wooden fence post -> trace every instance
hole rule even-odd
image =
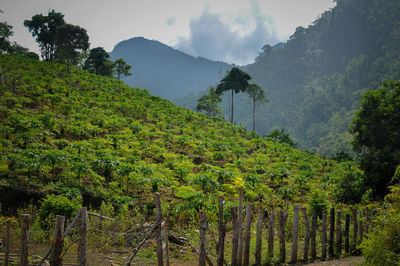
[[[261,208],[258,213],[257,219],[256,234],[256,248],[255,255],[256,265],[261,265],[261,259],[262,241],[262,235],[263,223],[264,213],[262,208]]]
[[[279,222],[279,228],[280,254],[280,262],[283,263],[284,263],[286,259],[286,255],[285,236],[285,227],[288,215],[284,210],[282,210],[280,211]]]
[[[238,239],[237,264],[240,266],[242,265],[243,244],[243,188],[240,188],[239,192],[238,205],[238,233],[239,231]]]
[[[358,229],[357,212],[357,210],[356,209],[352,209],[352,213],[353,227],[353,237],[352,248],[353,252],[357,249],[358,243],[358,235],[357,237]]]
[[[206,212],[204,211],[200,211],[199,215],[200,217],[200,234],[199,253],[199,266],[206,266],[206,233],[207,227]]]
[[[338,209],[337,214],[336,232],[336,257],[339,258],[340,258],[342,251],[342,230],[341,219],[341,215],[342,211]]]
[[[327,250],[327,211],[325,210],[323,211],[322,226],[322,251],[321,260],[324,261],[326,260]]]
[[[267,257],[268,259],[272,259],[274,254],[273,255],[274,247],[274,236],[275,218],[275,214],[273,210],[270,214],[268,226],[268,246]]]
[[[157,252],[157,254],[158,266],[163,266],[163,250],[161,223],[157,226],[156,232]],[[156,223],[161,222],[162,218],[161,202],[160,198],[160,194],[156,192],[154,197],[156,209]]]
[[[344,233],[345,241],[345,252],[347,255],[350,251],[349,233],[350,229],[350,215],[348,212],[345,216],[345,229]]]
[[[293,208],[293,223],[292,242],[292,246],[291,263],[296,264],[297,264],[298,243],[298,229],[299,211],[299,207],[298,205],[294,205]]]
[[[359,237],[358,243],[359,245],[362,241],[364,236],[364,230],[363,219],[362,210],[359,210],[359,215],[358,213],[359,217],[358,221]]]
[[[250,247],[251,231],[252,215],[253,205],[250,203],[248,203],[246,207],[246,222],[245,227],[244,242],[244,250],[243,261],[242,265],[247,266],[249,265]]]
[[[233,266],[237,266],[237,260],[238,254],[237,256],[238,248],[238,238],[239,234],[238,229],[238,220],[237,213],[238,209],[234,207],[232,207],[231,210],[231,215],[233,231],[232,248],[231,265]]]
[[[303,255],[303,260],[306,264],[308,261],[309,247],[310,233],[310,229],[308,217],[306,208],[302,206],[301,211],[304,219],[305,229],[305,233]]]
[[[365,209],[365,233],[368,234],[369,232],[369,211],[367,206]]]
[[[62,253],[64,245],[64,230],[65,216],[58,215],[56,216],[55,233],[53,243],[53,247],[50,259],[50,265],[58,266],[62,266]]]
[[[22,214],[21,229],[21,247],[20,262],[20,266],[28,266],[29,264],[28,255],[29,257],[29,233],[30,219],[30,215],[28,214]]]
[[[218,223],[219,236],[218,245],[218,254],[217,265],[219,266],[223,266],[224,264],[224,244],[226,232],[226,224],[224,223],[223,216],[223,199],[221,196],[219,199],[219,204]]]
[[[331,208],[330,213],[330,226],[329,243],[329,248],[328,246],[329,252],[329,257],[330,259],[334,258],[334,244],[335,226],[335,209],[333,208]]]
[[[317,223],[317,215],[315,211],[313,209],[312,214],[312,219],[311,236],[311,255],[312,261],[315,261],[317,257],[316,254],[316,241]]]
[[[7,266],[9,265],[10,250],[10,246],[11,228],[11,224],[9,219],[7,219],[6,224],[6,231],[5,242],[4,244],[5,250],[4,265]]]
[[[161,223],[162,232],[163,244],[163,253],[165,261],[165,266],[169,266],[170,265],[169,260],[169,253],[168,236],[168,230],[166,222],[165,221]]]
[[[87,244],[87,236],[88,232],[87,223],[87,208],[83,207],[80,212],[79,234],[80,240],[79,238],[78,249],[78,265],[81,266],[86,266],[87,264],[86,256]]]

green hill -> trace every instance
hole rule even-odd
[[[238,188],[244,185],[246,200],[253,201],[262,193],[267,204],[282,204],[287,200],[295,202],[305,202],[313,191],[333,200],[341,197],[340,179],[361,174],[355,165],[348,162],[342,163],[321,159],[312,153],[300,151],[289,146],[254,136],[241,127],[235,127],[228,123],[209,120],[203,115],[178,107],[166,100],[151,95],[144,89],[127,87],[123,82],[95,75],[73,67],[69,75],[66,71],[66,66],[54,63],[42,62],[18,56],[0,55],[1,72],[0,109],[0,198],[2,213],[15,213],[16,209],[32,201],[36,202],[47,194],[83,195],[83,204],[97,207],[103,201],[112,202],[116,207],[126,203],[137,205],[144,212],[152,204],[152,194],[158,190],[169,203],[167,208],[171,215],[175,214],[186,219],[201,209],[214,210],[217,197],[224,196],[229,200],[234,200]]]
[[[172,100],[193,93],[195,94],[208,88],[216,83],[222,78],[226,71],[233,66],[222,62],[218,62],[199,57],[194,57],[177,50],[157,41],[152,40],[148,40],[142,37],[136,37],[118,43],[110,54],[112,59],[123,58],[132,66],[132,76],[123,78],[126,83],[132,86],[138,86],[143,88],[147,88],[152,95],[160,96],[166,99]]]
[[[252,82],[259,84],[264,89],[269,102],[259,107],[256,120],[256,129],[261,135],[265,135],[278,128],[286,128],[301,148],[310,150],[329,157],[340,151],[351,152],[350,142],[352,137],[347,133],[353,114],[357,108],[360,95],[368,89],[378,89],[384,79],[400,80],[400,2],[396,0],[338,0],[335,7],[325,12],[306,28],[298,27],[286,43],[273,46],[265,45],[254,63],[243,67],[253,78]],[[247,95],[238,95],[235,101],[236,123],[251,129],[252,115]],[[193,107],[199,96],[184,97],[176,102],[184,106]],[[229,100],[226,96],[221,104],[225,115],[229,112]]]

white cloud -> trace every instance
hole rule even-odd
[[[206,8],[200,16],[191,20],[189,37],[179,37],[175,48],[182,50],[192,55],[205,57],[211,59],[224,61],[229,63],[244,64],[250,63],[265,44],[274,44],[279,42],[271,18],[261,13],[256,3],[252,1],[253,7],[251,11],[246,14],[241,14],[234,16],[223,17],[223,15],[213,13]]]

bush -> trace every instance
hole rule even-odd
[[[361,245],[361,248],[367,265],[400,265],[400,187],[391,187],[391,193],[386,198],[385,207],[377,217],[377,224],[372,232],[368,234],[368,238],[364,239]]]
[[[312,211],[315,211],[319,218],[322,218],[323,212],[325,210],[328,208],[328,203],[326,194],[322,191],[315,190],[309,197],[307,202],[310,207],[311,212]]]
[[[81,198],[77,197],[72,200],[65,196],[51,194],[46,197],[43,201],[40,209],[38,214],[40,227],[44,230],[49,230],[53,226],[55,219],[56,215],[62,215],[66,217],[66,219],[72,219],[74,215],[81,206]]]

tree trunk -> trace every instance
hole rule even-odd
[[[253,100],[253,131],[255,131],[255,116],[256,104],[255,100]]]
[[[230,120],[232,121],[230,121],[233,125],[233,119],[234,107],[233,103],[234,105],[234,91],[232,88],[231,93],[231,115]]]

